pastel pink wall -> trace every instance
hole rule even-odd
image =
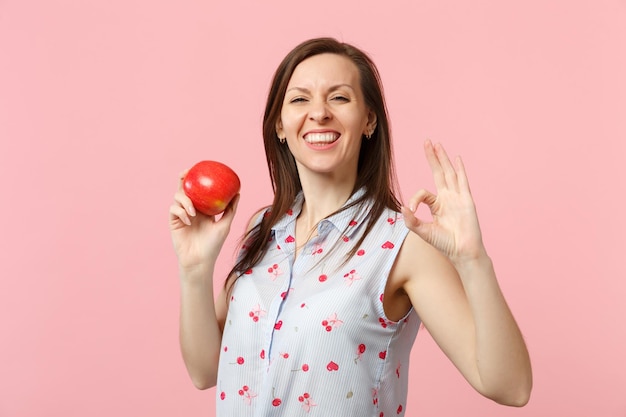
[[[225,275],[237,237],[252,211],[269,201],[270,190],[259,135],[265,94],[275,65],[292,46],[311,36],[330,35],[356,44],[369,51],[381,69],[393,124],[399,175],[404,196],[432,183],[420,146],[425,138],[442,141],[451,153],[464,156],[488,246],[504,291],[526,337],[534,363],[535,387],[530,404],[524,409],[500,408],[472,391],[424,332],[419,336],[414,349],[408,416],[626,416],[626,269],[624,265],[626,128],[626,4],[623,0],[502,2],[495,0],[461,1],[286,1],[242,2],[117,0],[97,1],[0,0],[0,375],[0,416],[213,416],[213,391],[195,391],[186,375],[177,343],[178,287],[176,265],[167,227],[167,212],[180,171],[201,159],[218,159],[234,167],[243,181],[241,207],[218,271]]]

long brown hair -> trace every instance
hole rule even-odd
[[[349,206],[361,205],[370,199],[373,205],[368,208],[370,214],[365,232],[347,256],[352,256],[372,228],[374,222],[386,208],[399,210],[400,204],[396,194],[398,189],[393,162],[389,121],[379,72],[370,57],[355,46],[329,38],[317,38],[304,41],[287,54],[275,72],[267,99],[263,122],[263,134],[267,163],[274,193],[274,200],[262,219],[243,238],[244,252],[230,273],[231,279],[226,282],[225,287],[230,290],[236,279],[259,262],[267,251],[273,227],[277,222],[291,207],[297,194],[302,188],[294,158],[286,145],[280,145],[276,130],[276,126],[281,114],[283,100],[290,79],[296,67],[307,58],[324,53],[331,53],[349,58],[357,67],[360,78],[360,85],[367,107],[377,115],[377,126],[370,139],[362,141],[359,158],[357,177],[353,192],[363,187],[366,192]]]

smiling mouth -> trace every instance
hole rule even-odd
[[[323,133],[309,133],[304,136],[305,141],[310,144],[318,144],[323,145],[332,143],[336,141],[340,136],[337,132],[325,132]]]

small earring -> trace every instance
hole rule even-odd
[[[286,142],[286,138],[284,137],[279,137],[279,140],[281,144],[284,144]]]
[[[372,132],[370,131],[368,131],[365,135],[368,140],[371,139],[372,135]]]

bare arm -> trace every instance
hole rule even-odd
[[[473,201],[462,162],[459,157],[456,170],[440,145],[434,147],[427,141],[425,151],[435,179],[438,196],[422,190],[413,197],[408,208],[402,209],[406,225],[412,230],[401,250],[397,265],[397,273],[404,289],[434,339],[472,386],[484,395],[502,404],[521,406],[527,403],[532,389],[532,374],[529,356],[524,340],[498,284],[492,263],[484,248]],[[433,215],[433,223],[425,223],[415,217],[414,212],[420,203],[428,204]]]
[[[197,388],[204,389],[215,386],[222,334],[227,308],[223,293],[215,300],[213,288],[213,277],[216,260],[227,237],[234,217],[239,196],[235,197],[219,220],[214,216],[207,216],[196,212],[191,202],[180,186],[170,207],[170,228],[174,248],[179,262],[180,296],[179,338],[182,357],[192,381]]]
[[[192,270],[181,270],[180,275],[181,290],[179,324],[179,337],[181,353],[189,375],[194,385],[199,389],[207,389],[216,385],[217,372],[222,334],[227,309],[224,290],[220,294],[218,299],[214,301],[213,281],[213,271],[211,267],[199,267]]]

